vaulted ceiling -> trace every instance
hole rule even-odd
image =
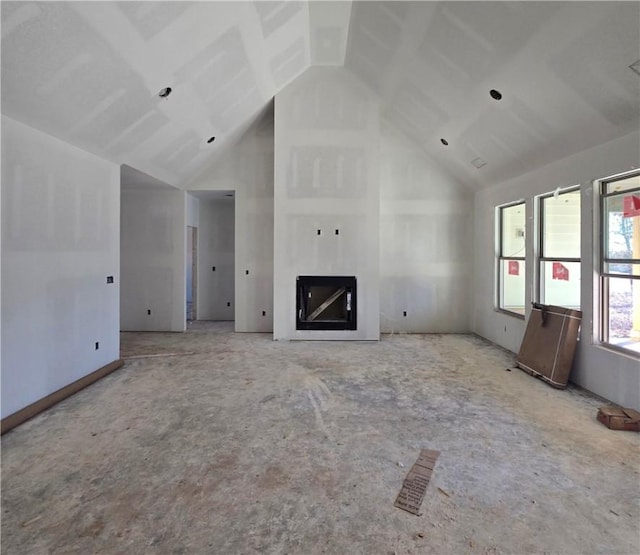
[[[2,2],[2,113],[119,164],[125,164],[175,186],[185,186],[225,144],[231,144],[267,109],[274,95],[312,65],[344,65],[380,95],[385,116],[454,177],[471,187],[483,187],[638,129],[640,113],[640,75],[629,67],[640,59],[640,2],[323,2]],[[157,96],[165,86],[173,89],[168,99]],[[489,97],[491,88],[503,93],[500,101]]]

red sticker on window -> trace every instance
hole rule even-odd
[[[562,263],[558,262],[553,262],[552,271],[552,279],[557,280],[562,280],[569,281],[569,272],[568,268],[563,265]]]
[[[623,216],[626,217],[640,216],[640,196],[636,195],[629,195],[624,197],[623,202]]]
[[[519,275],[519,261],[509,261],[508,266],[508,274],[511,275]]]

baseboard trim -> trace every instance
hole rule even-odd
[[[10,415],[1,420],[0,425],[0,434],[4,434],[19,425],[30,419],[40,413],[97,381],[109,374],[120,368],[124,365],[124,360],[118,359],[79,379],[33,403]]]

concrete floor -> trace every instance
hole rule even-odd
[[[194,324],[186,334],[128,333],[121,335],[126,367],[2,437],[2,554],[211,554],[286,553],[292,554],[543,553],[640,553],[640,434],[609,431],[594,419],[601,401],[578,389],[558,391],[518,370],[506,371],[514,362],[513,356],[475,337],[462,335],[392,335],[377,343],[273,342],[267,334],[233,334],[227,325]],[[420,514],[416,517],[392,506],[403,480],[422,447],[441,451]]]

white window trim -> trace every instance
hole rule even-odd
[[[603,273],[605,252],[604,227],[604,196],[602,192],[605,184],[620,180],[640,174],[640,170],[636,169],[593,180],[593,242],[594,246],[593,253],[594,258],[593,263],[593,315],[592,340],[594,345],[608,351],[636,360],[640,359],[640,353],[608,342],[608,333],[606,321],[609,312],[605,309],[606,297],[606,290],[604,285],[605,277]]]
[[[501,273],[500,269],[502,260],[517,260],[525,262],[525,284],[527,271],[526,258],[526,242],[527,238],[525,230],[525,254],[521,257],[502,257],[502,209],[522,204],[525,209],[525,220],[526,222],[527,204],[526,199],[522,198],[517,200],[502,204],[495,207],[494,214],[494,235],[495,239],[494,252],[494,257],[495,261],[494,266],[494,311],[524,320],[526,315],[511,311],[500,306],[501,302]],[[524,301],[525,312],[526,310],[527,302],[525,297]],[[526,285],[525,287],[525,295],[526,297]]]
[[[553,257],[543,258],[544,234],[544,226],[543,199],[582,190],[580,184],[562,188],[559,187],[554,190],[534,197],[534,208],[535,224],[534,259],[535,263],[533,268],[534,278],[533,287],[534,285],[533,297],[537,303],[542,303],[542,286],[541,273],[542,262],[546,261],[573,262],[582,263],[582,256],[579,258],[565,258]],[[582,213],[581,215],[580,234],[582,231]],[[581,254],[582,252],[582,240],[581,242]],[[582,194],[580,202],[582,203]]]

